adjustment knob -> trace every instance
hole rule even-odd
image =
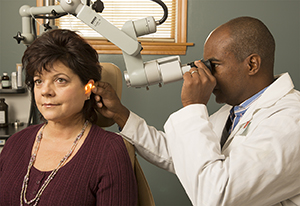
[[[17,40],[18,44],[21,44],[19,43],[25,39],[25,37],[21,35],[21,32],[17,32],[17,35],[12,38],[15,38]]]

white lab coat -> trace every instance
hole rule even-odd
[[[190,105],[181,109],[170,116],[165,125],[165,133],[158,131],[154,127],[149,127],[143,119],[132,113],[122,131],[122,135],[134,144],[139,154],[152,163],[176,174],[184,187],[193,205],[225,206],[245,206],[300,205],[300,93],[293,89],[293,83],[287,73],[279,77],[263,94],[258,100],[254,102],[241,119],[229,137],[221,152],[220,139],[231,107],[227,104],[209,118],[206,106],[201,104]]]

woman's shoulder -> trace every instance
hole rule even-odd
[[[99,143],[97,144],[105,145],[106,147],[110,147],[108,146],[111,145],[122,147],[125,147],[125,145],[123,141],[123,138],[118,134],[117,133],[105,130],[102,128],[96,125],[93,125],[90,131],[91,138],[94,143]]]
[[[100,162],[110,164],[109,161],[113,160],[117,162],[126,162],[124,159],[128,158],[126,154],[127,150],[122,137],[116,133],[108,131],[107,131],[96,125],[93,125],[90,130],[88,135],[85,141],[80,150],[81,154],[85,153],[86,155],[80,155],[80,159],[87,155],[91,158],[85,158],[81,160],[86,161],[86,160],[90,161],[93,157],[93,162]]]
[[[122,137],[118,134],[114,132],[108,131],[102,128],[97,125],[93,124],[91,129],[90,132],[93,135],[99,137],[97,136],[101,136],[101,138],[112,140],[117,139],[122,139]]]
[[[118,162],[121,164],[125,164],[129,163],[129,165],[131,165],[127,149],[123,139],[122,136],[114,132],[108,131],[96,125],[93,125],[90,131],[90,135],[92,135],[90,139],[89,146],[90,144],[90,150],[93,151],[96,147],[97,153],[102,157],[106,157],[103,159],[110,160],[115,160],[113,161]]]

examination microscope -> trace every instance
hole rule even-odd
[[[124,22],[125,23],[121,29],[118,28],[101,16],[98,12],[101,13],[104,8],[103,3],[99,0],[98,0],[91,5],[89,0],[85,5],[79,0],[60,0],[60,4],[58,5],[38,7],[31,7],[27,5],[22,6],[19,11],[22,18],[22,33],[18,32],[14,38],[20,43],[21,42],[26,45],[30,45],[36,37],[35,30],[35,18],[41,18],[50,19],[59,18],[67,14],[72,14],[84,23],[107,39],[121,49],[126,67],[128,71],[124,71],[124,77],[128,87],[137,87],[135,88],[146,87],[156,84],[160,85],[180,80],[183,74],[195,66],[193,62],[183,65],[181,64],[179,56],[172,56],[158,59],[146,62],[143,62],[140,52],[142,51],[142,47],[136,38],[138,37],[156,32],[157,25],[162,24],[166,19],[168,14],[168,10],[165,4],[160,0],[152,0],[161,5],[164,10],[164,16],[160,21],[156,21],[152,16],[137,20]],[[201,61],[210,69],[210,61]],[[44,25],[46,30],[52,28],[48,24]]]

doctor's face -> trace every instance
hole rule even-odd
[[[217,28],[208,38],[204,46],[204,60],[210,60],[214,67],[212,72],[217,81],[216,87],[214,88],[213,93],[215,96],[217,103],[226,103],[232,105],[238,105],[244,101],[244,92],[246,88],[247,90],[247,85],[245,81],[247,76],[246,70],[243,63],[237,60],[233,52],[228,49],[233,42],[229,35],[229,33],[225,28],[220,29]]]
[[[84,86],[77,75],[69,68],[59,61],[54,63],[52,68],[48,71],[42,69],[42,73],[36,73],[34,76],[34,92],[36,104],[39,110],[45,119],[49,121],[60,122],[66,122],[78,119],[83,118],[82,113],[82,109],[87,98],[87,94],[85,94]]]

